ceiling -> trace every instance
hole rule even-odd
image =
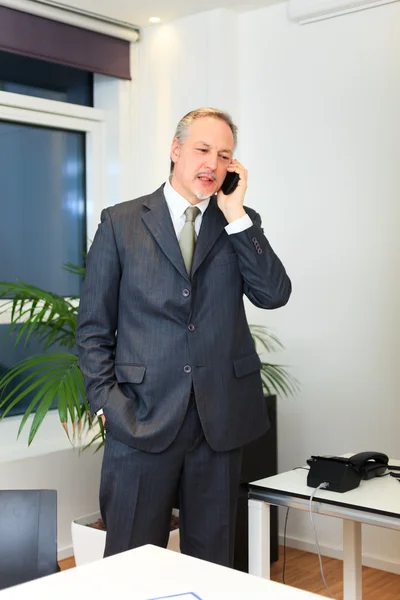
[[[149,26],[148,19],[153,16],[159,17],[165,22],[193,14],[218,8],[227,8],[241,12],[252,10],[281,2],[286,0],[162,0],[59,0],[55,2],[58,6],[67,5],[109,17],[114,19],[143,27]],[[47,2],[52,5],[52,0]]]

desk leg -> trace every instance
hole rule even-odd
[[[270,578],[270,505],[264,502],[250,499],[248,502],[248,508],[249,524],[248,528],[249,534],[249,573],[255,575],[268,579]]]
[[[362,600],[362,556],[361,533],[361,523],[348,520],[343,520],[343,584],[344,600]]]

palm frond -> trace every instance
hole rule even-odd
[[[284,347],[280,341],[268,328],[264,326],[254,325],[250,325],[251,334],[255,342],[260,344],[265,351],[270,352],[276,352],[284,349]]]
[[[262,362],[261,373],[262,383],[264,391],[269,395],[274,394],[282,395],[286,397],[297,394],[299,390],[299,382],[291,374],[284,365]],[[262,349],[269,353],[284,350],[284,346],[276,336],[265,326],[254,325],[250,325],[251,334],[256,345],[260,345]]]
[[[98,417],[99,425],[100,429],[99,430],[93,437],[90,442],[83,447],[83,451],[95,445],[96,447],[95,453],[99,451],[102,447],[104,445],[105,437],[105,430],[101,419],[99,418]]]
[[[264,388],[268,395],[275,393],[287,397],[291,395],[295,395],[299,390],[299,383],[284,366],[280,365],[262,362],[261,375]]]
[[[19,436],[33,410],[37,409],[29,431],[28,444],[31,444],[39,428],[51,407],[57,402],[60,419],[69,437],[68,422],[72,424],[73,432],[88,410],[88,404],[81,392],[83,388],[83,377],[78,366],[78,356],[68,353],[54,353],[25,358],[0,377],[0,388],[4,397],[0,399],[0,406],[4,411],[0,419],[4,418],[15,405],[33,394],[31,401],[25,412],[19,428],[18,434]],[[11,391],[7,392],[8,386],[12,387]]]
[[[82,267],[68,262],[63,265],[63,269],[68,272],[75,275],[83,277],[85,276],[85,267]]]
[[[0,282],[0,298],[12,296],[12,299],[6,301],[0,310],[0,314],[11,310],[11,322],[8,333],[12,333],[17,325],[21,325],[15,343],[17,345],[24,336],[26,344],[33,333],[37,335],[45,350],[57,344],[72,350],[75,343],[75,335],[78,306],[66,298],[41,289],[21,281],[14,282]]]

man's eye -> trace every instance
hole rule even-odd
[[[207,152],[207,149],[198,148],[198,151],[203,153]]]
[[[221,155],[220,158],[222,158],[224,160],[229,160],[230,157]]]

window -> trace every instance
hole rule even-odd
[[[77,277],[63,270],[63,265],[68,262],[82,266],[86,246],[85,205],[85,133],[66,131],[0,120],[0,198],[3,209],[0,224],[0,281],[21,280],[64,296],[80,295]]]

